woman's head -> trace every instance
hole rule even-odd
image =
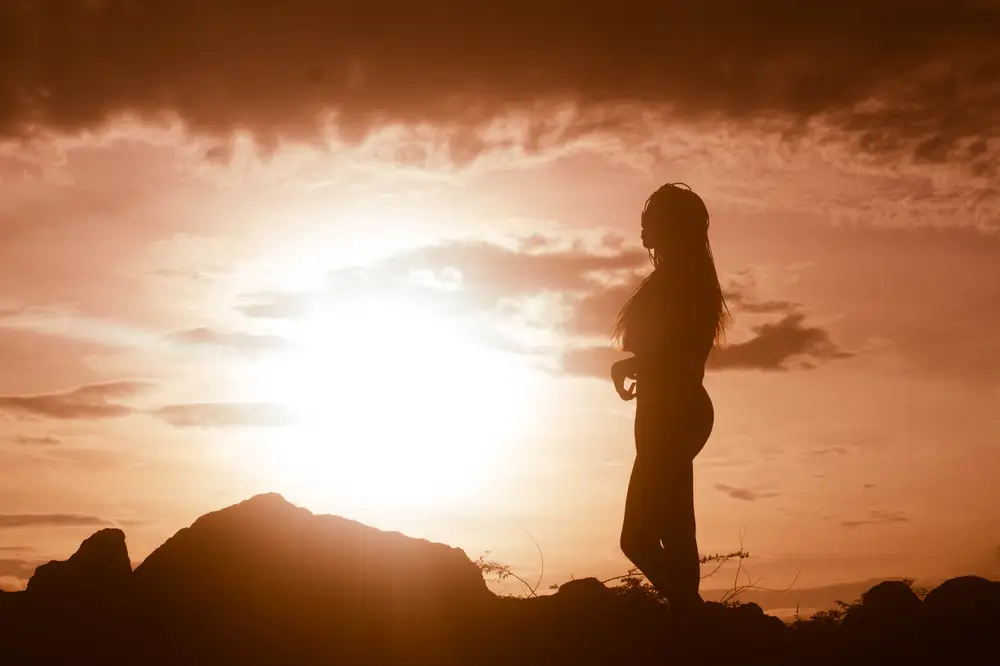
[[[708,241],[709,214],[703,200],[684,183],[668,183],[659,188],[647,199],[641,215],[641,237],[643,245],[651,254],[654,264],[657,265],[668,256],[680,257],[697,253],[703,250]]]
[[[693,290],[697,298],[710,302],[715,313],[715,343],[721,342],[728,312],[718,279],[708,235],[709,215],[704,201],[684,183],[667,183],[651,194],[643,208],[641,218],[641,237],[643,246],[648,250],[655,270],[667,264],[686,266],[695,270],[682,272],[687,275],[683,288]],[[630,322],[643,316],[636,302],[639,291],[646,287],[653,275],[650,275],[639,287],[622,309],[613,328],[613,336],[621,343],[624,339]]]

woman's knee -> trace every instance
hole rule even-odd
[[[632,562],[636,564],[647,559],[650,552],[654,546],[659,545],[654,543],[652,539],[647,538],[641,531],[623,529],[620,538],[620,547],[623,554]]]

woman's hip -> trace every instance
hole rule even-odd
[[[685,458],[692,458],[700,452],[708,440],[714,425],[714,407],[710,397],[702,385],[694,389],[681,392],[674,392],[670,395],[637,397],[635,424],[635,435],[637,452],[653,455],[679,455]]]

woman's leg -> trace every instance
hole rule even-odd
[[[621,547],[624,553],[657,589],[670,600],[673,608],[682,609],[699,604],[700,566],[696,535],[693,478],[693,460],[706,443],[714,424],[714,410],[708,394],[702,389],[695,397],[689,409],[666,418],[663,413],[650,412],[647,405],[637,405],[635,429],[637,453],[628,488],[621,540]]]
[[[662,543],[663,553],[663,587],[658,586],[671,603],[671,609],[683,611],[702,602],[699,595],[700,575],[700,559],[697,544],[693,481],[693,461],[688,457],[676,456],[664,462],[661,480],[662,485],[661,496],[662,505],[657,514],[659,521],[657,533]]]
[[[665,594],[671,602],[672,608],[681,612],[700,605],[700,557],[697,543],[694,495],[693,460],[706,444],[714,425],[714,409],[708,394],[701,390],[688,416],[674,432],[674,441],[669,442],[664,462],[660,467],[662,489],[661,494],[663,505],[658,514],[661,521],[658,532],[664,548]]]
[[[661,543],[661,526],[664,520],[661,514],[665,506],[661,496],[663,489],[655,461],[649,459],[641,454],[637,454],[628,487],[620,545],[624,554],[660,592],[665,594],[669,587],[669,567],[666,555]]]

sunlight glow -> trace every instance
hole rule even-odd
[[[539,382],[536,374],[515,356],[497,350],[477,340],[466,321],[445,315],[425,304],[383,294],[342,301],[328,311],[296,326],[294,351],[258,362],[256,394],[294,409],[301,418],[301,425],[265,448],[264,463],[277,484],[290,484],[319,504],[353,504],[361,508],[438,507],[457,501],[480,499],[497,473],[530,431]]]

